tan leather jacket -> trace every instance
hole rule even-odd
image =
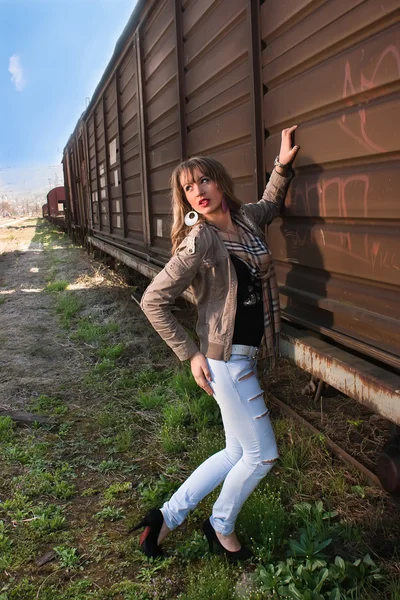
[[[141,303],[142,309],[157,332],[182,361],[190,358],[199,351],[209,358],[228,361],[230,357],[236,310],[237,288],[237,279],[235,270],[224,244],[215,230],[205,223],[195,225],[162,271],[156,276],[143,295]],[[241,218],[264,240],[264,229],[280,212],[290,177],[283,177],[274,170],[266,187],[262,198],[258,203],[242,205],[241,210]],[[174,302],[191,284],[193,296],[197,299],[198,317],[196,329],[200,344],[200,349],[172,314],[170,308]]]

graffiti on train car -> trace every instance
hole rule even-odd
[[[368,196],[370,185],[370,177],[369,173],[351,175],[347,177],[321,177],[317,182],[295,182],[287,203],[288,213],[310,216],[316,215],[313,206],[318,205],[320,215],[326,215],[328,211],[328,206],[337,205],[337,216],[347,219],[351,218],[349,208],[357,195],[361,200],[357,218],[369,219]],[[400,271],[399,257],[396,251],[393,251],[394,241],[386,236],[379,240],[375,231],[371,234],[367,232],[351,231],[336,231],[327,227],[325,229],[316,227],[296,228],[288,227],[285,234],[291,237],[291,244],[293,249],[309,245],[322,244],[325,248],[329,248],[371,266],[373,272],[376,267]]]
[[[375,88],[380,69],[386,67],[387,71],[391,67],[384,63],[387,56],[394,67],[396,79],[400,76],[400,53],[397,47],[393,45],[389,45],[378,57],[372,75],[368,78],[363,70],[360,71],[360,81],[359,92],[363,92]],[[346,121],[346,114],[343,114],[338,121],[340,127],[351,137],[362,144],[367,151],[385,152],[385,149],[374,142],[367,133],[367,108],[358,109],[360,133],[351,130]],[[343,99],[348,99],[348,106],[352,106],[356,103],[350,98],[358,94],[354,82],[350,62],[346,61],[345,68],[343,90]]]

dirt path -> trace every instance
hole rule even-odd
[[[52,241],[50,253],[49,248],[50,240],[43,239],[37,234],[36,220],[25,221],[9,233],[9,229],[2,232],[0,236],[3,246],[9,242],[4,253],[0,257],[0,297],[3,303],[0,307],[0,339],[1,343],[0,374],[0,408],[5,409],[24,409],[33,397],[43,394],[51,395],[66,383],[81,358],[74,349],[59,333],[60,329],[58,318],[54,310],[54,297],[42,292],[50,278],[67,279],[72,283],[84,273],[93,275],[93,269],[86,255],[66,241],[57,250],[56,239]]]

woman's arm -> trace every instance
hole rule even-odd
[[[275,166],[263,194],[262,198],[259,202],[252,204],[247,204],[242,207],[246,214],[261,227],[269,224],[279,215],[283,204],[288,185],[292,176],[290,166],[299,150],[299,146],[292,146],[292,134],[298,126],[296,125],[282,131],[281,146],[278,158],[279,163],[288,166],[283,168],[279,166]]]
[[[196,231],[192,231],[190,235],[186,237],[179,247],[176,254],[172,257],[163,270],[156,276],[143,295],[141,302],[141,307],[155,330],[172,349],[181,361],[189,359],[199,351],[198,347],[173,315],[170,309],[176,299],[187,289],[197,273],[207,250],[207,245],[204,235],[200,235],[200,228]]]

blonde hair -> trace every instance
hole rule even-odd
[[[202,157],[196,156],[181,162],[173,171],[170,182],[171,188],[171,197],[173,220],[171,229],[172,253],[174,254],[178,246],[190,231],[190,227],[186,226],[184,220],[186,213],[193,210],[186,198],[185,192],[180,183],[181,175],[186,172],[190,173],[193,181],[197,170],[216,183],[219,189],[223,194],[228,207],[231,212],[236,212],[240,209],[241,203],[235,195],[233,189],[233,182],[223,165],[216,160],[210,157]],[[199,214],[199,222],[205,221],[204,217]]]

